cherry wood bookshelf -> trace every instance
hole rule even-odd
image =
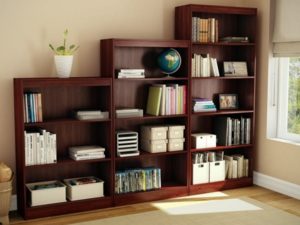
[[[213,122],[215,117],[226,116],[235,118],[239,118],[242,116],[251,118],[251,144],[230,146],[218,146],[214,148],[198,149],[191,148],[189,152],[191,158],[193,153],[197,152],[216,151],[224,151],[225,154],[242,154],[249,159],[250,163],[249,168],[249,177],[237,179],[228,179],[223,182],[219,182],[197,185],[192,185],[191,179],[188,180],[189,193],[193,194],[252,185],[255,138],[255,102],[256,80],[256,22],[257,10],[254,8],[248,8],[219,6],[199,5],[183,5],[175,8],[175,39],[191,40],[191,54],[189,59],[191,64],[193,54],[207,54],[217,59],[218,66],[220,73],[219,77],[190,77],[190,106],[192,103],[192,99],[201,97],[212,99],[218,107],[218,94],[238,94],[239,109],[231,110],[218,110],[215,112],[193,112],[190,109],[190,127],[189,136],[193,133],[213,133]],[[215,18],[218,22],[218,34],[219,40],[223,37],[231,36],[234,37],[248,37],[249,42],[198,42],[192,41],[193,30],[192,19],[194,16],[202,19]],[[223,61],[243,61],[247,63],[247,68],[248,76],[228,77],[224,76]],[[192,173],[192,164],[189,160],[189,177]]]

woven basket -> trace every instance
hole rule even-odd
[[[11,180],[7,182],[4,182],[0,183],[0,223],[3,223],[1,224],[5,225],[9,224],[9,219],[8,215],[10,207],[11,199],[12,188],[12,184],[13,176],[12,176]]]

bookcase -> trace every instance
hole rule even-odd
[[[89,210],[112,206],[113,194],[113,180],[111,175],[113,171],[113,165],[112,158],[113,154],[112,137],[112,122],[111,115],[108,119],[100,120],[77,120],[72,118],[72,111],[80,109],[98,109],[112,113],[112,84],[111,79],[107,78],[92,77],[88,78],[70,78],[66,79],[54,78],[18,78],[14,79],[15,119],[16,153],[18,208],[23,217],[27,219],[32,218]],[[26,187],[27,183],[35,182],[67,179],[82,176],[95,176],[104,180],[104,197],[75,201],[30,207],[29,203],[29,193]],[[32,165],[25,165],[25,148],[24,131],[36,130],[37,129],[45,129],[50,132],[56,134],[57,150],[57,162],[52,164]],[[24,123],[23,111],[24,107],[23,97],[25,93],[40,93],[42,98],[42,106],[43,122]],[[80,161],[74,161],[68,157],[68,148],[72,146],[78,146],[81,145],[99,145],[105,148],[105,152],[106,158]]]
[[[214,127],[216,127],[216,118],[221,117],[228,117],[238,119],[245,117],[251,119],[250,132],[250,143],[246,144],[239,144],[227,146],[220,146],[209,148],[199,149],[191,148],[189,154],[212,151],[216,152],[221,151],[228,155],[241,154],[249,159],[249,176],[237,179],[227,179],[222,182],[218,182],[196,185],[192,185],[191,179],[188,181],[189,189],[191,194],[230,188],[246,186],[252,184],[253,156],[255,137],[255,98],[256,76],[256,16],[257,12],[255,8],[246,8],[202,5],[183,5],[175,8],[175,39],[187,39],[191,41],[191,54],[189,59],[190,63],[194,54],[204,54],[217,59],[218,68],[220,72],[220,76],[194,77],[190,76],[190,106],[192,103],[193,98],[202,98],[211,99],[217,106],[217,111],[211,112],[194,112],[190,109],[190,127],[189,136],[194,133],[214,133]],[[224,76],[223,61],[230,62],[246,62],[247,68],[247,73],[239,76]],[[238,97],[238,108],[234,109],[219,109],[219,94],[236,94]],[[208,34],[208,38],[198,38],[195,32],[199,32],[199,36]],[[202,23],[194,22],[198,20],[206,21],[206,25]],[[192,174],[191,161],[188,174]],[[210,40],[211,35],[215,38]],[[226,42],[223,38],[227,37]]]
[[[147,98],[150,86],[157,84],[175,84],[186,85],[187,89],[189,88],[189,41],[179,40],[164,41],[113,39],[101,40],[101,72],[102,76],[112,77],[113,87],[113,102],[114,100],[113,112],[117,109],[124,108],[139,108],[144,110],[144,117],[122,118],[118,118],[113,114],[114,122],[113,132],[120,130],[129,130],[141,133],[141,126],[150,125],[175,125],[185,125],[185,135],[184,151],[152,153],[141,151],[139,156],[121,157],[113,156],[115,159],[114,170],[117,171],[129,168],[157,167],[161,169],[161,178],[162,188],[148,192],[144,192],[121,194],[115,194],[114,199],[116,205],[119,205],[159,199],[183,195],[187,194],[187,170],[189,142],[188,139],[189,115],[188,110],[183,114],[153,116],[146,113]],[[162,73],[159,69],[157,62],[158,57],[161,52],[170,48],[176,49],[180,54],[182,58],[182,64],[179,70],[173,74],[171,78]],[[145,78],[124,78],[118,79],[117,72],[121,69],[145,69]],[[116,143],[115,138],[112,143]],[[189,97],[187,92],[186,99]]]

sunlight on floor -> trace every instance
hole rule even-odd
[[[153,203],[153,205],[162,211],[168,214],[173,215],[187,215],[194,214],[213,213],[236,212],[241,211],[245,211],[262,210],[262,209],[254,205],[240,199],[223,199],[219,200],[212,200],[192,201],[194,202],[189,201],[167,202],[157,203]]]

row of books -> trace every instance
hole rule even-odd
[[[115,193],[119,194],[124,193],[141,191],[145,191],[162,188],[161,187],[161,169],[159,168],[143,168],[139,169],[133,169],[122,171],[118,171],[115,176]]]
[[[217,61],[217,59],[215,58],[210,57],[209,54],[193,54],[192,57],[192,77],[219,77],[220,75],[218,66]]]
[[[109,113],[106,111],[102,112],[101,110],[78,110],[74,112],[74,114],[75,118],[81,120],[86,120],[103,119],[108,119],[109,117]]]
[[[250,144],[251,140],[250,141],[251,131],[251,118],[247,118],[243,117],[239,118],[223,117],[217,117],[214,121],[214,131],[217,136],[217,141],[218,145],[223,145],[227,146],[243,144]]]
[[[225,163],[225,175],[227,179],[232,179],[237,178],[248,177],[249,165],[249,159],[245,158],[244,155],[238,154],[234,154],[236,155],[224,155]]]
[[[96,159],[105,158],[105,153],[104,155],[105,149],[103,147],[95,145],[90,145],[86,146],[78,146],[70,147],[69,150],[69,157],[77,161],[78,160],[83,160]]]
[[[25,165],[27,166],[32,165],[45,164],[56,163],[57,161],[57,155],[56,138],[56,134],[51,133],[45,130],[46,129],[41,129],[38,131],[33,132],[25,131],[24,130],[25,150]]]
[[[185,114],[186,112],[186,102],[187,90],[186,85],[172,84],[155,84],[157,85],[150,86],[148,96],[146,113],[152,115],[158,116],[159,115],[166,115]]]
[[[218,42],[218,38],[219,34],[218,29],[218,20],[214,18],[205,18],[207,19],[196,17],[192,17],[192,41],[195,42],[205,42],[203,43],[210,42]]]
[[[213,101],[209,99],[203,98],[194,98],[193,101],[193,112],[210,112],[215,111],[217,110],[215,105]]]
[[[145,69],[121,69],[116,73],[118,73],[117,76],[119,78],[145,78]]]
[[[42,97],[41,93],[25,93],[23,96],[23,108],[24,122],[26,123],[41,122],[43,121],[42,108]]]

